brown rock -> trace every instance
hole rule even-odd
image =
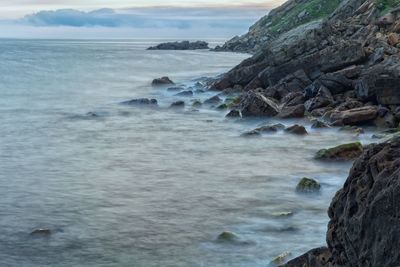
[[[304,104],[300,104],[295,106],[290,106],[284,105],[278,115],[278,117],[283,118],[300,118],[304,117],[305,109]]]
[[[155,86],[174,85],[173,84],[175,83],[168,77],[163,77],[155,79],[152,81],[152,85]]]
[[[333,112],[330,116],[330,120],[334,122],[339,121],[343,123],[345,125],[355,125],[364,123],[372,121],[377,117],[378,108],[375,106],[364,106],[366,107],[357,108],[344,111],[337,111]]]
[[[395,47],[400,43],[400,39],[399,34],[395,33],[390,33],[388,36],[388,44]]]
[[[285,133],[286,132],[293,134],[300,135],[304,135],[308,134],[308,133],[304,126],[299,125],[295,124],[297,125],[294,125],[285,129]]]

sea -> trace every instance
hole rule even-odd
[[[202,83],[206,77],[218,77],[251,55],[246,54],[209,52],[205,50],[189,51],[146,51],[147,47],[163,40],[23,40],[1,39],[0,44],[0,266],[24,267],[45,266],[220,267],[269,267],[274,258],[284,253],[290,259],[316,247],[326,245],[325,239],[328,220],[327,210],[335,192],[342,187],[352,163],[327,163],[315,161],[313,157],[319,149],[361,140],[365,137],[336,129],[312,129],[309,120],[243,119],[226,119],[227,110],[218,110],[210,106],[194,107],[190,104],[196,100],[204,101],[220,92],[196,90],[192,97],[176,96],[176,92],[163,87],[153,88],[150,83],[155,77],[168,76],[179,86],[189,88]],[[255,138],[244,138],[241,134],[262,125],[280,123],[288,126],[296,123],[305,125],[309,133],[306,137],[279,132]],[[298,194],[295,187],[302,177],[314,178],[321,183],[321,192],[316,194]],[[158,100],[158,106],[124,105],[120,103],[136,98],[153,98]],[[221,241],[217,237],[226,230],[235,234],[235,240]],[[50,229],[51,235],[30,235],[35,229]],[[185,108],[170,108],[171,102],[185,100]]]

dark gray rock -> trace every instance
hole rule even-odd
[[[317,248],[310,251],[290,261],[285,264],[280,266],[281,267],[332,267],[331,258],[331,253],[327,247],[320,247],[322,248]]]
[[[173,102],[170,107],[173,108],[181,108],[185,107],[185,102],[183,101],[175,101],[177,102]]]
[[[188,97],[189,97],[193,96],[193,92],[191,90],[188,90],[180,92],[176,94],[175,95],[175,96]]]
[[[262,117],[271,117],[276,115],[280,112],[278,106],[272,99],[264,97],[262,94],[250,91],[243,96],[239,105],[240,107],[242,116],[245,117],[257,116]]]
[[[198,41],[192,42],[186,41],[183,41],[179,42],[170,42],[159,44],[156,46],[150,47],[146,50],[192,50],[205,49],[209,49],[208,43],[203,41]]]
[[[360,158],[356,160],[343,187],[334,198],[329,209],[330,222],[328,227],[327,240],[332,256],[334,266],[376,267],[374,266],[391,267],[400,265],[400,238],[400,223],[399,219],[400,209],[400,139],[396,138],[386,143],[369,145]]]
[[[240,118],[241,116],[241,115],[240,111],[236,110],[232,110],[225,116],[228,118]]]
[[[156,99],[140,98],[138,99],[134,99],[127,101],[121,102],[121,104],[126,105],[157,105],[158,103]]]
[[[305,108],[304,104],[300,104],[295,106],[290,106],[284,105],[278,115],[278,117],[283,118],[300,118],[304,117],[305,109]]]
[[[160,78],[155,79],[152,81],[152,85],[155,86],[163,86],[174,85],[175,83],[168,77],[162,77]]]
[[[204,104],[212,105],[216,105],[222,102],[222,99],[218,96],[214,96],[204,101]]]
[[[304,126],[298,125],[297,124],[292,126],[291,126],[285,129],[285,132],[298,135],[307,135],[308,133]]]

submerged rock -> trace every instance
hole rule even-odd
[[[301,180],[298,184],[296,188],[296,191],[302,193],[310,193],[317,192],[320,190],[321,186],[318,181],[317,181],[313,179],[304,177]]]
[[[193,96],[193,92],[191,90],[188,90],[180,92],[176,94],[175,95],[175,96],[188,97],[189,97]]]
[[[183,108],[185,106],[185,102],[183,101],[175,101],[177,102],[173,102],[170,107],[173,108]]]
[[[298,125],[297,124],[292,126],[291,126],[285,129],[285,133],[286,132],[293,134],[300,135],[304,135],[308,134],[308,133],[304,126]]]
[[[41,236],[43,237],[50,236],[51,234],[51,230],[49,229],[37,229],[33,230],[30,234],[32,236],[37,237]]]
[[[121,104],[128,105],[157,105],[158,103],[156,99],[140,98],[138,99],[134,99],[127,101],[122,102]]]
[[[201,107],[202,106],[202,102],[199,100],[194,100],[192,104],[193,107]]]
[[[238,240],[238,236],[232,232],[226,231],[222,233],[217,237],[217,241],[220,242],[233,242]]]
[[[153,80],[152,83],[153,86],[162,86],[171,85],[175,84],[170,78],[165,76],[165,77],[158,78]]]
[[[220,104],[218,103],[222,102],[221,98],[218,96],[214,96],[204,101],[204,104],[213,105]]]
[[[225,116],[228,118],[240,118],[241,116],[241,115],[240,111],[236,110],[232,110]]]
[[[352,160],[358,157],[362,154],[363,150],[363,145],[359,142],[355,142],[353,143],[345,144],[335,147],[327,149],[323,149],[317,152],[315,158],[315,159],[322,160],[332,160],[341,161]]]

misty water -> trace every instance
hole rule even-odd
[[[328,219],[327,210],[331,200],[346,178],[350,164],[322,163],[313,160],[314,153],[319,149],[358,139],[352,134],[335,130],[311,130],[308,122],[303,122],[311,133],[304,138],[282,133],[254,138],[239,137],[243,132],[263,124],[277,122],[269,119],[249,120],[225,120],[225,112],[206,107],[195,110],[188,105],[182,110],[167,108],[173,101],[182,99],[190,103],[190,98],[181,98],[163,88],[151,88],[152,78],[168,75],[178,83],[191,87],[199,77],[220,75],[250,55],[201,51],[144,51],[151,43],[142,41],[80,41],[0,40],[0,266],[224,266],[267,266],[274,257],[287,251],[294,257],[312,248],[324,245]],[[305,176],[316,178],[321,182],[322,192],[315,195],[302,195],[294,192],[298,181]],[[155,108],[120,105],[121,101],[149,96],[159,100],[159,107]],[[233,244],[215,241],[222,231],[233,231],[240,239]],[[31,237],[29,232],[39,228],[50,228],[53,234],[48,237]],[[193,98],[204,100],[216,94],[212,92],[196,94]],[[294,121],[280,121],[289,126]]]

